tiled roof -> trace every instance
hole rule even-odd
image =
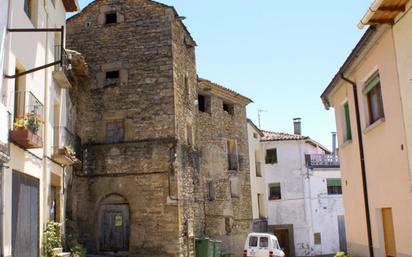
[[[299,140],[304,140],[309,139],[309,137],[300,135],[292,134],[281,132],[274,132],[266,131],[262,130],[263,135],[264,135],[261,140],[262,141],[280,141]]]

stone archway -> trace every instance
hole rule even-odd
[[[127,200],[123,197],[119,195],[115,194],[111,194],[104,198],[100,205],[99,212],[99,251],[102,252],[118,253],[119,252],[127,252],[129,249],[129,233],[130,229],[129,218],[129,205]]]

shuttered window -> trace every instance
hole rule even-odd
[[[265,163],[268,164],[274,164],[278,162],[277,155],[277,149],[275,148],[271,149],[267,149],[266,152]]]
[[[343,105],[344,117],[344,141],[351,140],[352,138],[351,126],[350,117],[349,103],[347,102]]]
[[[329,195],[331,195],[342,194],[341,179],[327,179],[327,190]]]
[[[365,84],[365,85],[363,89],[363,93],[366,97],[367,107],[368,111],[367,116],[368,114],[368,124],[371,124],[380,119],[384,117],[383,103],[382,99],[381,84],[380,80],[379,73],[375,73]]]

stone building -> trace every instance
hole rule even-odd
[[[195,64],[195,43],[173,7],[146,0],[97,0],[67,21],[67,45],[84,54],[89,65],[91,78],[90,89],[80,96],[77,117],[77,131],[82,141],[82,167],[76,171],[70,182],[68,203],[69,217],[77,227],[80,242],[92,253],[134,256],[194,256],[194,198],[193,175],[198,162],[193,144],[197,93],[197,78]]]
[[[231,253],[239,256],[242,252],[246,235],[251,231],[252,219],[248,145],[247,136],[246,106],[251,100],[231,90],[204,79],[199,79],[198,86],[199,93],[198,100],[198,114],[196,118],[196,133],[195,142],[198,147],[201,158],[199,182],[200,186],[196,192],[196,222],[204,227],[196,226],[196,235],[204,235],[222,241],[222,252]]]

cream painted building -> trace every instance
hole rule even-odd
[[[261,162],[262,156],[262,147],[260,141],[263,136],[263,134],[259,128],[250,120],[248,118],[247,123],[249,151],[250,174],[251,194],[252,204],[253,226],[253,232],[267,232],[267,221],[266,194],[265,185],[263,163]]]
[[[71,67],[68,54],[64,49],[64,32],[61,28],[65,26],[65,12],[78,11],[77,0],[2,0],[0,4],[0,67],[3,75],[0,82],[0,136],[1,150],[5,163],[1,171],[1,225],[1,256],[24,256],[33,257],[41,255],[42,233],[46,223],[51,220],[64,223],[64,178],[70,171],[75,159],[70,146],[74,146],[75,138],[70,132],[74,125],[69,118],[74,108],[69,96],[69,90],[73,83],[70,75]]]
[[[363,23],[371,25],[322,95],[322,99],[326,108],[333,107],[335,111],[336,123],[338,130],[339,152],[341,163],[348,249],[349,254],[353,256],[412,256],[411,234],[412,230],[412,201],[410,159],[411,114],[410,110],[411,102],[411,42],[410,9],[411,3],[407,1],[375,1],[371,8],[375,12],[368,12],[362,20]]]

